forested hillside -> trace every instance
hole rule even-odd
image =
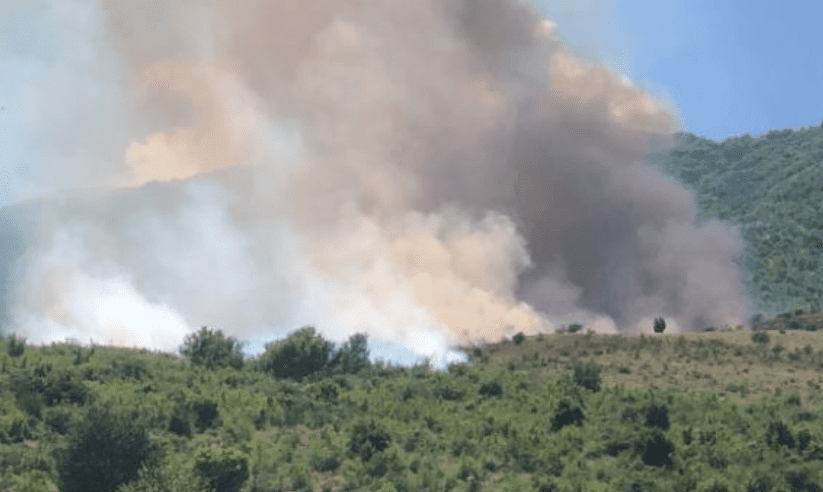
[[[799,309],[818,311],[823,299],[823,288],[819,272],[822,266],[823,240],[823,125],[795,130],[774,130],[758,137],[746,135],[718,142],[686,133],[677,134],[675,148],[665,153],[652,155],[651,160],[696,192],[700,219],[724,219],[741,226],[747,244],[745,253],[741,259],[757,309],[769,316],[779,312]]]

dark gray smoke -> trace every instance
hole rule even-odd
[[[6,241],[20,246],[14,263],[5,264],[7,325],[36,342],[70,337],[172,349],[196,326],[209,324],[243,340],[266,340],[309,323],[335,342],[365,329],[373,339],[400,345],[417,354],[441,357],[450,345],[497,339],[521,331],[531,335],[577,321],[598,332],[648,332],[655,316],[665,316],[671,332],[742,323],[751,310],[734,259],[743,245],[738,231],[721,223],[695,224],[695,199],[686,189],[644,162],[651,145],[667,145],[677,122],[669,109],[609,70],[577,59],[556,38],[552,24],[518,0],[227,1],[83,0],[75,2],[96,54],[73,83],[106,88],[96,98],[60,102],[84,114],[97,107],[101,117],[73,120],[71,111],[51,132],[74,145],[79,164],[68,174],[61,159],[34,163],[44,190],[83,186],[85,200],[46,205],[37,219],[6,210]]]

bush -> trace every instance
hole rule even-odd
[[[520,345],[525,339],[526,338],[523,332],[518,332],[515,336],[514,334],[513,340],[516,345]]]
[[[7,352],[10,357],[15,358],[22,356],[25,351],[26,346],[24,338],[19,338],[15,336],[10,337],[5,339],[7,346],[6,345]]]
[[[18,409],[13,411],[4,411],[0,416],[0,443],[13,444],[22,442],[26,440],[31,440],[36,438],[36,421],[33,421],[29,416]]]
[[[599,391],[601,382],[601,375],[600,377],[601,370],[599,367],[585,363],[586,364],[579,364],[574,367],[573,381],[578,385],[592,391]]]
[[[216,403],[207,399],[201,399],[196,401],[181,401],[176,405],[174,413],[170,419],[168,427],[169,431],[182,436],[191,437],[192,422],[199,432],[203,432],[213,427],[217,419],[219,414]]]
[[[777,420],[771,420],[766,433],[766,441],[769,446],[776,449],[779,446],[785,446],[792,449],[795,445],[795,439],[787,425],[783,421]]]
[[[747,483],[745,490],[747,492],[771,492],[774,488],[774,481],[769,475],[763,474],[750,479]]]
[[[243,368],[242,344],[232,337],[226,338],[220,330],[213,332],[204,326],[200,332],[188,335],[180,349],[180,353],[194,365],[206,367],[210,369],[218,369],[228,367],[239,369]]]
[[[752,334],[752,340],[754,343],[761,344],[765,344],[769,343],[770,339],[769,335],[767,333],[761,332],[757,332]]]
[[[651,438],[646,440],[643,450],[642,457],[644,464],[651,466],[661,467],[665,466],[669,468],[672,464],[671,454],[674,452],[674,445],[660,433],[655,433]]]
[[[706,492],[728,492],[729,490],[728,486],[724,483],[715,479],[712,483],[708,488],[702,489]]]
[[[188,492],[215,492],[205,481],[190,469],[183,468],[177,463],[168,463],[164,461],[142,467],[138,473],[138,479],[118,488],[116,492],[176,492],[184,490]]]
[[[432,392],[435,397],[445,400],[450,401],[459,401],[463,399],[464,393],[460,391],[447,386],[437,386]]]
[[[818,481],[813,478],[817,473],[805,467],[798,467],[794,466],[785,474],[785,479],[792,491],[821,492],[823,489]]]
[[[574,333],[578,332],[581,328],[582,330],[582,325],[578,324],[573,324],[568,327],[568,332],[573,334]]]
[[[75,411],[73,407],[59,406],[47,409],[44,413],[44,420],[49,430],[60,435],[65,435],[69,433],[76,420],[75,415]]]
[[[367,342],[367,335],[363,333],[359,333],[350,337],[348,341],[339,350],[333,351],[326,370],[327,374],[357,374],[362,371],[371,367]]]
[[[382,452],[388,447],[391,441],[391,437],[386,430],[372,419],[367,422],[359,422],[354,425],[352,429],[349,444],[349,449],[354,455],[358,456],[364,461],[369,461],[375,453]]]
[[[556,412],[552,419],[551,428],[552,431],[559,431],[565,426],[574,424],[580,426],[585,418],[583,411],[582,406],[566,397],[564,397],[559,403]]]
[[[280,379],[291,378],[299,381],[326,368],[334,345],[316,334],[313,327],[305,327],[292,334],[284,340],[274,343],[266,344],[266,350],[259,360],[260,369]],[[342,354],[339,359],[342,364]]]
[[[230,453],[226,451],[219,452],[211,448],[203,448],[198,451],[195,460],[195,470],[209,485],[210,489],[219,492],[238,492],[249,476],[248,457],[238,451]]]
[[[321,455],[312,455],[309,460],[310,464],[315,471],[323,473],[324,472],[331,472],[335,471],[340,467],[341,463],[340,459],[332,453],[328,453]]]
[[[501,397],[503,394],[503,389],[501,384],[496,381],[492,381],[481,385],[479,392],[480,395],[488,397]]]
[[[30,414],[39,418],[41,414],[41,410],[44,405],[50,407],[62,403],[70,403],[83,406],[91,397],[91,393],[82,381],[76,380],[77,376],[69,372],[55,372],[51,363],[37,365],[29,370],[23,369],[16,369],[10,376],[10,386],[17,400],[18,404]]]
[[[653,329],[655,333],[663,333],[666,327],[666,326],[664,318],[660,317],[654,320],[654,322]]]
[[[150,442],[145,428],[130,418],[113,414],[108,408],[94,406],[89,409],[85,420],[79,423],[70,437],[67,450],[57,454],[57,466],[61,483],[60,490],[64,492],[84,492],[88,491],[113,492],[121,485],[137,479],[139,470],[144,463],[157,461],[158,451]]]
[[[647,426],[655,427],[665,431],[669,429],[670,423],[669,419],[668,408],[664,405],[652,405],[646,412],[645,417]]]

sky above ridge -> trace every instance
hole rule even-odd
[[[684,130],[715,140],[746,134],[754,136],[776,129],[816,126],[823,121],[823,36],[819,21],[823,16],[823,2],[796,0],[781,2],[758,0],[742,3],[733,1],[641,0],[530,0],[542,14],[555,20],[560,37],[582,55],[604,61],[614,70],[655,94],[678,110]]]

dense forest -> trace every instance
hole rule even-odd
[[[723,219],[740,226],[746,241],[746,250],[740,261],[757,310],[768,315],[794,310],[819,311],[823,297],[823,284],[819,273],[823,264],[823,147],[823,125],[795,130],[773,130],[759,137],[747,135],[731,138],[718,142],[686,133],[676,134],[676,147],[672,150],[651,156],[652,161],[695,191],[700,219]]]

